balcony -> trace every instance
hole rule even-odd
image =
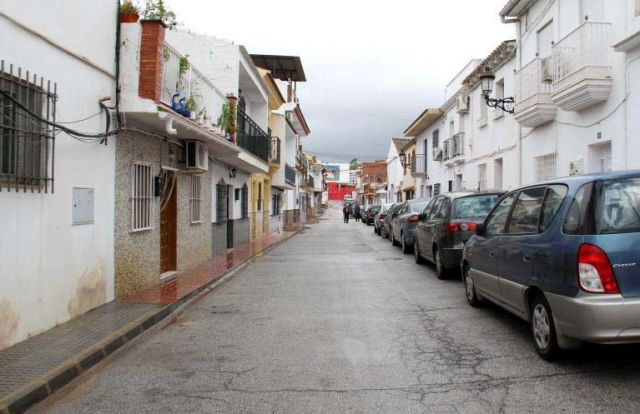
[[[242,148],[250,152],[259,158],[266,162],[269,162],[269,154],[270,140],[268,134],[261,128],[243,111],[239,108],[237,108],[237,125],[238,127],[236,137],[237,144]]]
[[[271,137],[271,140],[269,156],[269,162],[271,165],[279,167],[280,163],[281,155],[281,142],[280,138],[273,136],[275,137]]]
[[[296,176],[296,170],[288,164],[285,164],[285,182],[290,185],[295,186]]]
[[[411,162],[411,174],[415,177],[425,177],[427,170],[427,157],[422,154],[417,154],[412,157]]]
[[[464,132],[459,132],[447,140],[444,141],[443,159],[446,165],[451,165],[460,163],[464,161]]]
[[[217,117],[223,104],[227,101],[226,97],[199,71],[191,64],[181,70],[180,62],[185,58],[165,41],[164,46],[164,61],[162,71],[160,101],[180,114],[193,120],[208,129],[212,129],[212,119]],[[185,111],[180,104],[181,99],[185,106],[192,96],[195,102],[195,111]]]
[[[310,175],[307,178],[307,180],[306,185],[312,189],[316,186],[315,185],[314,177]]]
[[[515,73],[515,100],[516,100],[514,117],[521,126],[526,127],[533,128],[548,122],[554,119],[556,114],[556,106],[551,100],[551,79],[552,73],[551,58],[540,59],[536,58]]]
[[[609,39],[611,23],[584,22],[553,46],[553,81],[551,93],[551,100],[560,108],[567,111],[580,111],[607,99],[611,90],[613,81],[611,75],[611,51]]]

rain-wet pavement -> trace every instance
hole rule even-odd
[[[429,266],[415,264],[413,258],[374,234],[373,227],[357,223],[343,224],[338,206],[331,208],[319,223],[270,251],[190,307],[172,324],[143,338],[42,405],[36,411],[97,413],[102,412],[363,412],[636,412],[640,411],[640,346],[587,347],[550,364],[539,359],[531,346],[526,323],[490,304],[478,309],[467,306],[461,282],[456,279],[439,281]]]

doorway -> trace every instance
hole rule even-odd
[[[233,187],[231,186],[227,186],[227,190],[225,194],[225,198],[227,207],[226,212],[226,217],[225,217],[227,224],[227,248],[230,249],[234,247],[234,223],[230,213],[233,209],[234,205],[233,202],[233,198],[232,194],[234,194]]]
[[[161,169],[162,185],[162,194],[160,208],[160,273],[163,274],[177,270],[177,179],[176,172],[168,169]]]
[[[502,189],[503,185],[503,162],[502,158],[499,158],[494,160],[494,186],[492,186],[496,189]]]

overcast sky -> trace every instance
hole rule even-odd
[[[298,84],[298,94],[302,108],[312,132],[303,143],[305,150],[317,153],[324,160],[347,161],[354,157],[363,160],[386,158],[391,136],[402,136],[402,131],[426,108],[443,104],[444,86],[471,58],[485,58],[501,41],[515,37],[513,25],[501,24],[498,12],[508,0],[400,0],[386,1],[364,0],[282,0],[276,1],[254,0],[230,1],[192,0],[165,0],[186,29],[228,39],[245,46],[250,53],[300,55],[308,82]]]

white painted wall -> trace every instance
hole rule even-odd
[[[55,143],[55,194],[44,194],[1,191],[0,199],[0,349],[52,327],[113,298],[114,294],[114,206],[115,138],[110,139],[108,145],[84,144],[60,132]],[[71,121],[81,119],[99,112],[98,100],[105,96],[115,97],[115,46],[117,7],[115,2],[88,2],[81,0],[58,0],[46,1],[25,0],[20,2],[3,2],[0,6],[0,48],[3,60],[58,83],[57,121]],[[74,186],[94,188],[95,198],[94,224],[72,226],[72,190]],[[105,119],[101,116],[73,125],[75,129],[95,133],[105,131]],[[44,42],[31,30],[47,38],[51,43]],[[52,16],[66,24],[52,24]],[[85,57],[85,61],[73,55]]]
[[[213,161],[212,166],[212,216],[211,221],[212,223],[216,222],[217,206],[217,201],[216,186],[222,178],[226,184],[233,187],[231,190],[230,195],[233,207],[229,212],[229,219],[240,219],[242,216],[241,204],[242,200],[242,196],[236,202],[234,192],[236,188],[241,190],[245,183],[248,187],[249,198],[251,192],[249,182],[249,175],[239,170],[236,171],[236,177],[229,177],[229,171],[227,166]]]
[[[387,200],[390,202],[398,202],[396,194],[400,189],[403,178],[403,170],[398,156],[398,152],[393,141],[391,141],[390,148],[387,157],[387,183],[388,187],[387,192]]]

